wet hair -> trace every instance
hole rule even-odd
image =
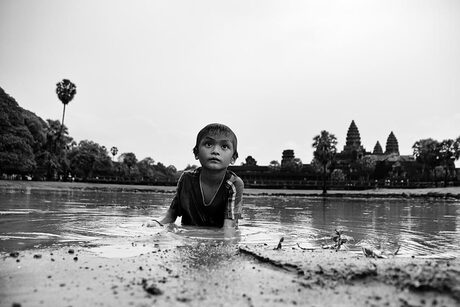
[[[237,146],[237,138],[234,132],[227,126],[222,124],[217,123],[209,124],[200,130],[197,136],[196,140],[196,144],[193,150],[194,155],[197,156],[199,151],[198,149],[199,145],[203,138],[209,135],[222,135],[229,136],[232,144],[234,152],[232,157],[235,161],[238,157]]]

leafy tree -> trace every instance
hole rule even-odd
[[[23,110],[13,98],[7,94],[0,87],[0,173],[10,174],[19,174],[23,175],[32,173],[36,166],[34,151],[35,142],[34,137],[26,125]]]
[[[167,171],[167,175],[172,176],[173,176],[177,173],[177,169],[176,168],[174,165],[170,165],[166,168]]]
[[[361,159],[358,159],[355,163],[356,168],[361,177],[365,177],[365,178],[368,182],[371,174],[375,172],[376,166],[376,160],[371,156],[365,156]]]
[[[247,156],[249,157],[246,157],[245,161],[247,161],[242,165],[251,166],[255,166],[257,165],[257,161],[251,156]]]
[[[293,159],[285,162],[284,165],[283,169],[284,169],[291,172],[299,172],[302,168],[303,164],[300,158],[298,158],[294,157]]]
[[[113,159],[114,159],[118,152],[118,148],[114,146],[112,147],[111,147],[110,151],[113,157]]]
[[[430,179],[430,175],[438,163],[438,158],[439,142],[430,138],[426,139],[422,139],[414,143],[413,147],[413,154],[417,162],[421,163],[422,167],[422,175]]]
[[[71,81],[67,79],[63,79],[62,81],[56,84],[56,92],[59,99],[62,102],[63,106],[62,124],[60,132],[58,136],[58,140],[61,136],[62,130],[62,127],[64,127],[64,122],[66,105],[73,99],[76,93],[76,86]]]
[[[188,164],[185,168],[184,171],[193,170],[197,169],[199,167],[196,165],[192,165]]]
[[[274,170],[279,170],[281,166],[279,162],[277,160],[273,160],[269,163],[269,167]]]
[[[444,184],[447,185],[447,181],[449,173],[455,171],[455,161],[459,159],[460,155],[460,143],[459,139],[455,140],[451,139],[447,139],[439,143],[437,156],[439,163],[444,169]]]
[[[345,181],[346,177],[342,169],[334,169],[331,174],[331,179],[335,181],[341,182]]]
[[[145,179],[151,179],[155,178],[155,173],[156,173],[154,165],[154,161],[151,157],[147,157],[137,163],[137,166],[139,170],[140,175]]]
[[[107,175],[111,173],[112,167],[112,162],[105,148],[92,141],[84,140],[79,142],[78,146],[72,148],[69,154],[70,166],[73,173],[79,177],[83,178],[85,180],[94,177]]]
[[[324,130],[320,134],[314,137],[312,146],[315,150],[314,151],[314,158],[319,164],[322,168],[323,188],[323,194],[327,194],[326,180],[327,170],[334,160],[337,151],[336,147],[337,143],[337,140],[335,136]]]
[[[130,177],[134,167],[137,163],[137,159],[134,153],[130,152],[126,153],[122,153],[119,158],[119,161],[126,167],[128,171],[128,174]]]
[[[2,134],[0,137],[0,173],[11,174],[22,174],[24,175],[32,172],[36,165],[34,158],[33,152],[31,146],[22,138],[18,136],[11,134]]]

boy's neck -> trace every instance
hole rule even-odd
[[[219,184],[222,180],[223,178],[226,174],[227,169],[219,170],[210,170],[202,167],[200,176],[202,181],[203,182],[207,184]]]

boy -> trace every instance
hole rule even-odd
[[[195,157],[200,162],[201,167],[193,171],[184,172],[180,178],[177,187],[176,194],[165,216],[161,221],[162,224],[174,223],[178,215],[182,217],[182,225],[188,225],[218,227],[223,227],[224,229],[237,228],[238,220],[241,216],[242,202],[242,197],[244,185],[242,180],[232,172],[227,169],[229,165],[234,163],[238,156],[236,136],[230,128],[222,124],[213,123],[206,126],[198,133],[195,146],[193,150]]]

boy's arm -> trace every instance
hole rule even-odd
[[[224,219],[223,229],[224,228],[237,228],[238,224],[238,220],[237,218],[235,219]]]
[[[164,225],[165,224],[174,223],[177,217],[173,209],[169,208],[165,216],[160,222],[160,223]]]
[[[238,220],[241,216],[242,210],[243,196],[244,184],[240,177],[235,176],[236,178],[232,181],[232,185],[231,187],[232,191],[230,199],[228,201],[225,219],[224,218],[224,223],[223,228],[226,229],[230,228],[234,228],[234,229],[238,227]]]
[[[172,201],[170,206],[167,211],[163,219],[159,222],[163,224],[167,224],[174,223],[177,217],[181,216],[180,201],[180,195],[182,187],[182,182],[184,174],[184,172],[179,179],[177,184],[176,193]]]

